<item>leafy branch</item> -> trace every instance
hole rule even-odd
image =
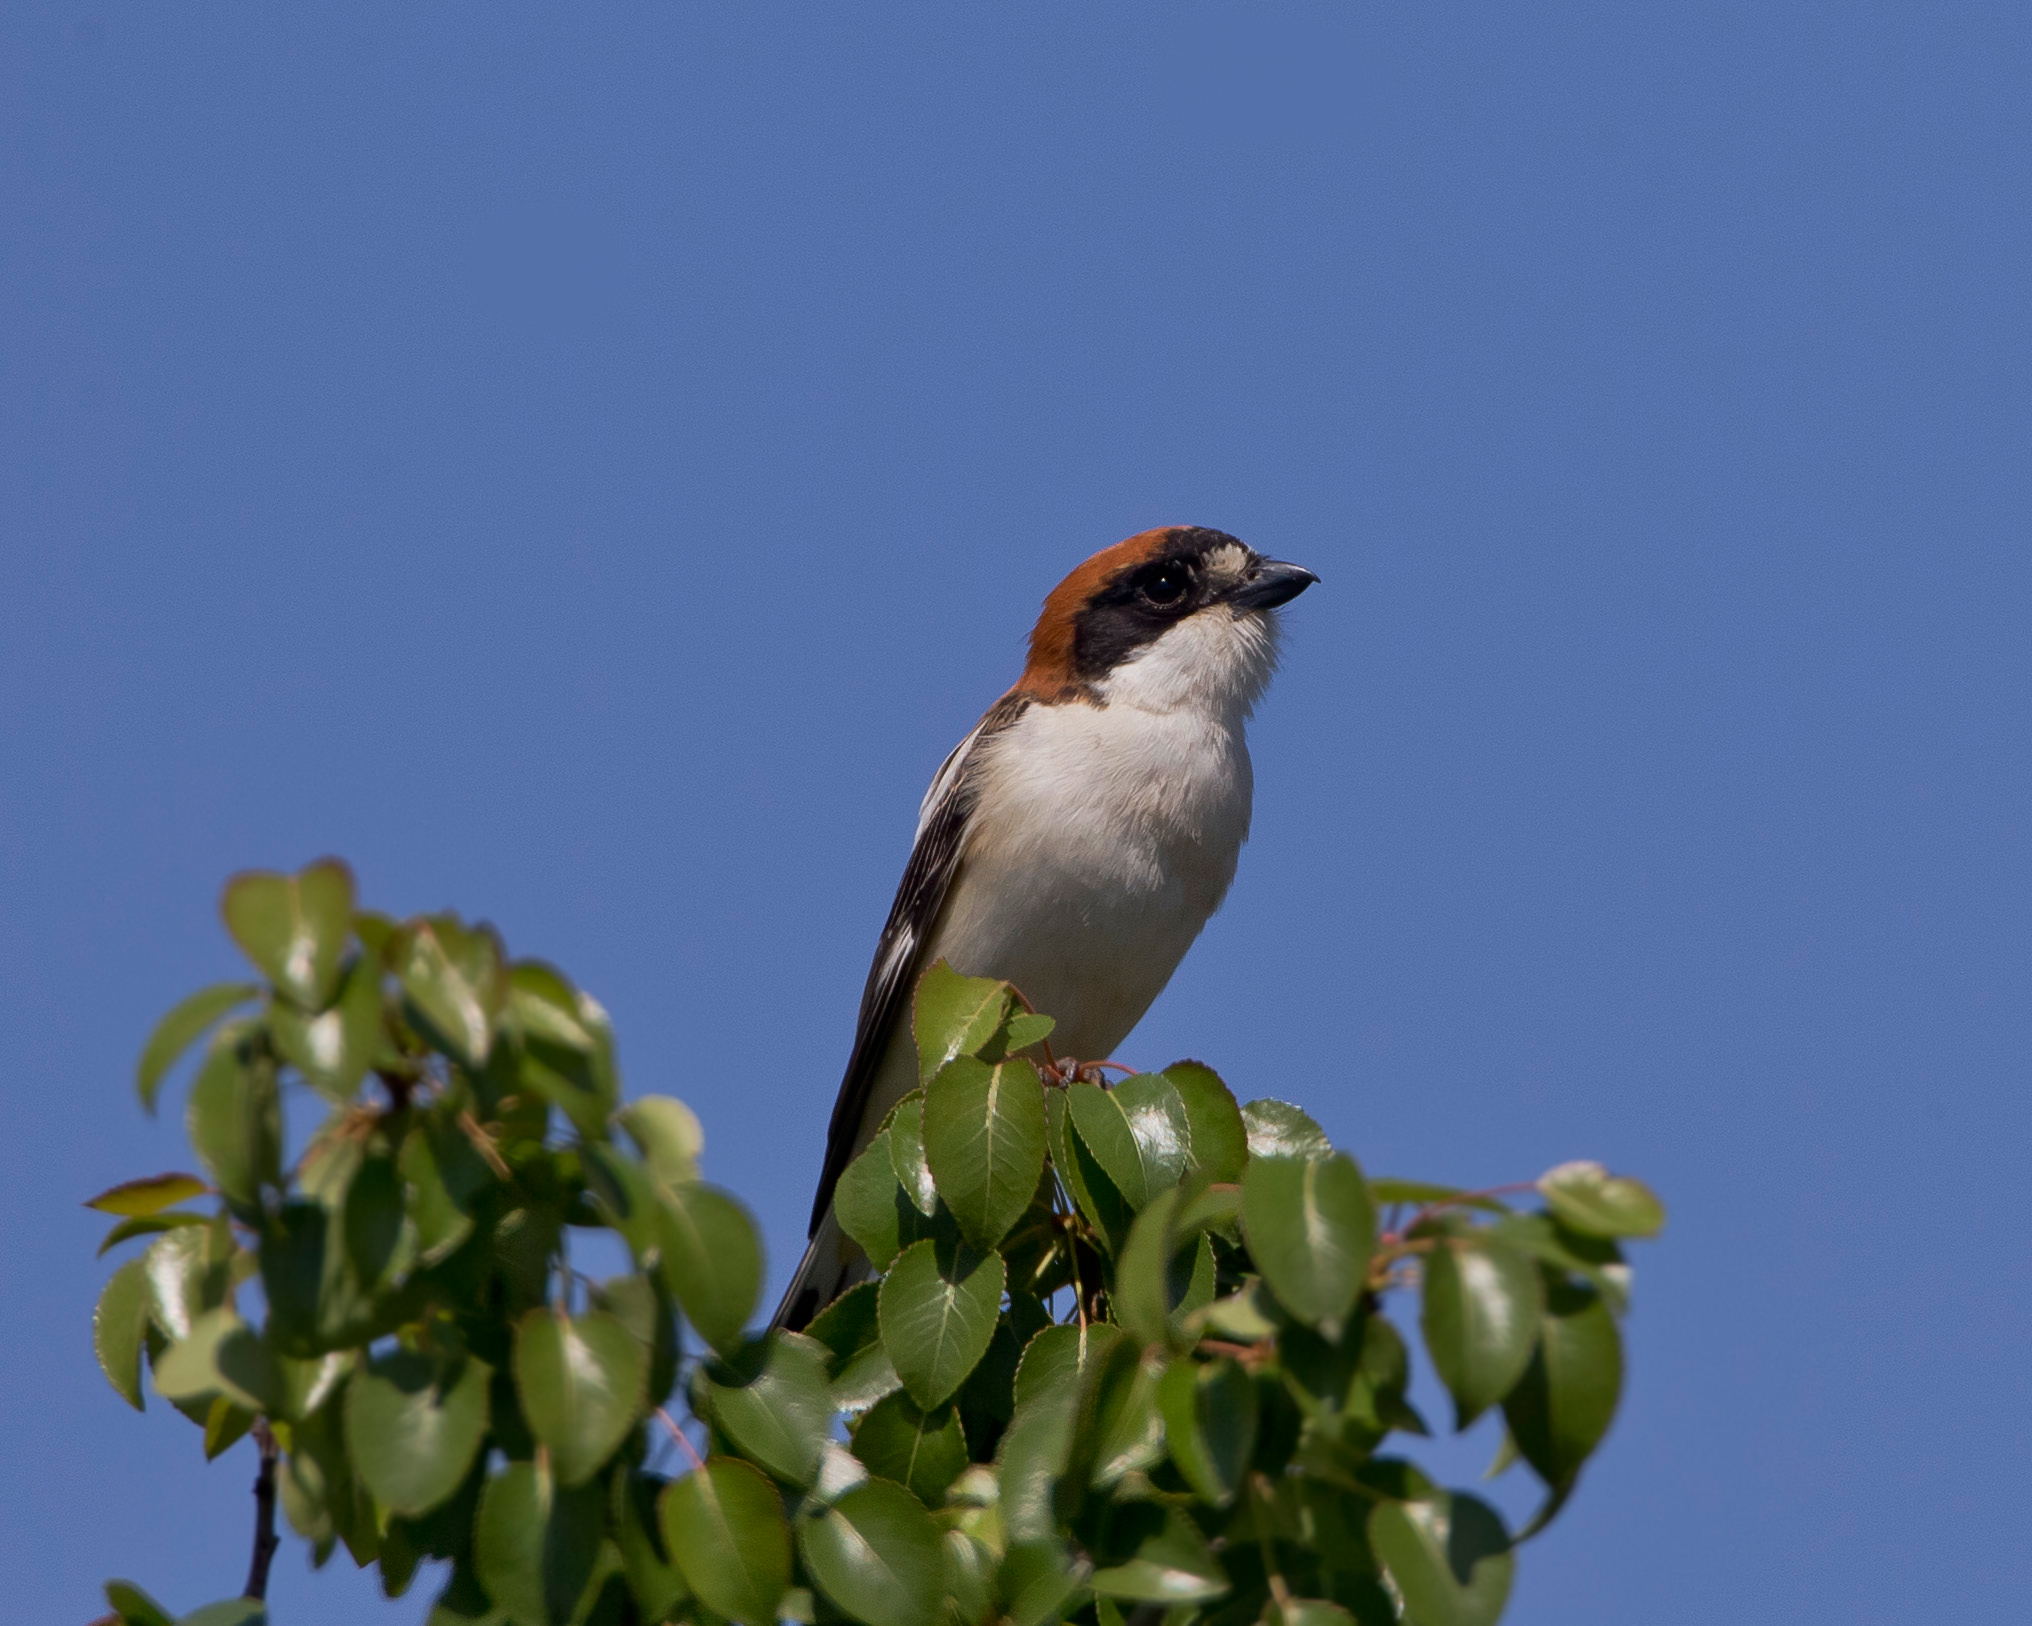
[[[1506,1446],[1546,1487],[1528,1536],[1563,1507],[1616,1411],[1630,1276],[1621,1240],[1656,1233],[1664,1214],[1643,1185],[1582,1162],[1487,1192],[1368,1177],[1300,1108],[1271,1099],[1241,1105],[1211,1068],[1185,1061],[1153,1074],[1058,1061],[1050,1021],[1007,985],[930,969],[913,1006],[921,1079],[840,1179],[835,1213],[878,1273],[825,1308],[803,1334],[749,1333],[764,1275],[761,1239],[740,1201],[702,1179],[699,1122],[670,1096],[622,1097],[612,1032],[600,1005],[543,962],[510,959],[494,931],[443,914],[402,922],[356,908],[351,874],[329,859],[293,875],[240,875],[225,889],[224,920],[260,978],[202,990],[168,1013],[144,1049],[136,1084],[150,1111],[181,1058],[196,1051],[185,1122],[201,1173],[139,1178],[92,1199],[116,1220],[102,1249],[144,1243],[108,1280],[94,1321],[97,1356],[116,1392],[141,1409],[144,1372],[218,1456],[252,1430],[262,1451],[257,1544],[245,1596],[187,1613],[176,1626],[261,1622],[276,1500],[320,1567],[340,1548],[400,1597],[431,1560],[449,1566],[430,1626],[862,1621],[869,1626],[1384,1623],[1489,1626],[1508,1598],[1518,1539],[1480,1498],[1440,1488],[1388,1442],[1429,1432],[1408,1398],[1409,1355],[1387,1305],[1415,1289],[1420,1332],[1462,1428],[1500,1409]],[[617,1234],[631,1269],[596,1281],[570,1266],[574,1230]],[[314,1092],[328,1113],[292,1163],[282,1143],[282,1091]],[[131,1582],[106,1591],[128,1626],[173,1626],[173,1617]]]

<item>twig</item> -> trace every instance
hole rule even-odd
[[[243,1597],[265,1600],[271,1562],[279,1543],[275,1521],[278,1445],[266,1418],[257,1417],[252,1429],[259,1451],[259,1469],[253,1488],[256,1504],[255,1534],[249,1573]]]
[[[502,1181],[512,1180],[512,1173],[493,1141],[473,1116],[469,1108],[460,1112],[458,1122],[461,1129]]]
[[[1292,1595],[1276,1561],[1273,1537],[1266,1528],[1267,1505],[1274,1501],[1274,1493],[1266,1476],[1259,1471],[1251,1475],[1249,1483],[1252,1496],[1255,1501],[1254,1524],[1266,1574],[1268,1588],[1281,1616],[1289,1612],[1292,1602]]]
[[[695,1469],[702,1469],[704,1464],[696,1449],[664,1407],[657,1407],[654,1414],[689,1458]]]

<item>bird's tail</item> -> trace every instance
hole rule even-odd
[[[808,1246],[773,1317],[771,1328],[799,1332],[827,1305],[844,1292],[873,1273],[866,1255],[843,1233],[830,1207]]]

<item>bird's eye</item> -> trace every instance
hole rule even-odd
[[[1174,566],[1164,566],[1151,575],[1141,585],[1142,596],[1153,605],[1163,608],[1174,607],[1185,597],[1189,587],[1189,579],[1183,570]]]

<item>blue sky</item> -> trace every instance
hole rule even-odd
[[[1038,599],[1081,556],[1151,523],[1214,524],[1319,571],[1255,734],[1258,817],[1232,898],[1123,1054],[1210,1059],[1242,1093],[1299,1100],[1374,1172],[1492,1184],[1586,1155],[1649,1178],[1672,1205],[1667,1237],[1640,1254],[1625,1412],[1569,1513],[1523,1556],[1514,1623],[1901,1622],[2022,1610],[2032,1235],[2026,1219],[2032,322],[2032,18],[2009,5],[878,7],[32,5],[0,12],[0,1027],[12,1068],[0,1275],[0,1562],[14,1619],[84,1621],[105,1575],[132,1575],[181,1608],[237,1588],[247,1553],[246,1451],[207,1469],[181,1418],[127,1412],[90,1365],[95,1189],[185,1160],[175,1111],[151,1123],[132,1104],[131,1060],[156,1013],[234,963],[213,907],[226,872],[344,853],[384,908],[459,907],[570,970],[613,1009],[630,1087],[683,1094],[706,1121],[709,1171],[754,1203],[780,1280],[793,1258],[865,967],[930,771],[1015,672]],[[291,1544],[272,1594],[285,1626],[422,1618],[340,1564],[313,1579]],[[1487,1426],[1429,1458],[1466,1483],[1492,1449]]]

